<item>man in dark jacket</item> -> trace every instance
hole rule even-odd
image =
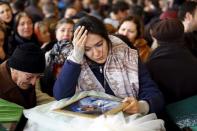
[[[31,44],[25,44],[18,47],[17,48],[11,57],[6,61],[0,65],[0,98],[13,102],[24,107],[25,108],[31,108],[35,106],[36,104],[36,99],[35,90],[34,86],[36,81],[44,70],[45,66],[45,59],[44,55],[39,47],[38,48],[35,44],[29,43]]]
[[[11,57],[6,61],[0,65],[0,98],[4,99],[22,106],[27,109],[36,106],[36,98],[35,85],[36,81],[40,76],[43,72],[45,67],[45,59],[44,54],[39,47],[32,43],[28,43],[28,44],[19,45],[16,49]],[[26,117],[25,119],[22,115],[21,119],[16,128],[16,130],[23,130],[24,127],[26,122]]]
[[[168,104],[173,103],[188,98],[197,94],[197,80],[196,82],[197,74],[197,60],[191,53],[188,49],[184,47],[184,27],[180,20],[174,19],[167,19],[159,22],[155,25],[152,31],[152,36],[156,39],[159,46],[154,50],[150,56],[149,60],[147,62],[147,66],[151,75],[153,79],[158,85],[164,96],[167,105]],[[169,118],[169,116],[164,112],[160,117],[165,120],[167,130],[179,130]]]
[[[184,27],[181,22],[181,21],[174,19],[171,19],[167,20],[162,20],[161,22],[157,23],[155,27],[153,28],[152,33],[153,37],[156,39],[159,46],[153,51],[147,63],[147,66],[153,79],[158,85],[160,89],[163,93],[167,104],[181,100],[197,94],[197,80],[196,82],[197,74],[197,60],[191,53],[188,49],[184,47],[184,42],[183,38],[184,32]]]

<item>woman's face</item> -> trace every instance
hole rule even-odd
[[[108,51],[108,45],[106,40],[100,36],[95,34],[89,33],[88,34],[85,46],[85,55],[91,60],[99,64],[101,64],[105,63],[106,59],[107,61]]]
[[[31,38],[31,37],[33,33],[33,24],[31,19],[27,16],[22,16],[19,21],[17,28],[17,31],[20,36],[24,38]]]
[[[5,21],[3,22],[7,23],[11,22],[12,18],[12,12],[9,6],[5,4],[1,4],[3,5],[0,5],[0,20]]]
[[[132,21],[126,21],[124,22],[123,22],[118,31],[119,34],[126,36],[129,38],[130,42],[134,43],[136,39],[138,33],[137,30],[137,25]]]
[[[73,24],[67,23],[63,23],[65,24],[62,24],[57,28],[56,33],[56,38],[58,41],[62,40],[66,40],[71,41],[73,34]]]
[[[50,41],[51,39],[50,38],[50,34],[48,29],[47,26],[43,25],[44,26],[41,26],[39,30],[40,30],[39,33],[39,34],[38,38],[40,42],[45,43]]]

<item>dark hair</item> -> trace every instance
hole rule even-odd
[[[159,6],[159,0],[150,0],[153,5],[157,8],[161,8]]]
[[[131,49],[135,49],[136,51],[136,49],[133,45],[133,43],[128,39],[129,38],[125,36],[120,34],[113,34],[113,36],[115,36],[119,38],[128,45]]]
[[[132,4],[137,4],[138,0],[131,0]]]
[[[74,21],[70,18],[64,18],[60,20],[59,20],[56,26],[56,32],[60,25],[61,26],[63,24],[70,24],[74,25]]]
[[[23,1],[18,0],[12,3],[12,7],[18,12],[20,11],[24,11],[25,6]]]
[[[191,1],[189,1],[184,3],[180,6],[178,13],[178,18],[182,21],[183,21],[187,12],[192,14],[194,17],[195,9],[197,9],[197,2]]]
[[[129,12],[132,16],[133,15],[138,16],[138,17],[143,18],[144,14],[144,11],[142,6],[138,5],[131,5]]]
[[[28,0],[27,3],[29,5],[39,6],[38,5],[39,0]]]
[[[56,5],[52,2],[48,2],[50,3],[45,3],[43,6],[43,10],[47,12],[47,13],[54,14],[55,10],[57,10],[57,9]]]
[[[17,27],[21,18],[23,17],[27,17],[31,19],[33,25],[33,21],[32,18],[28,13],[24,12],[21,12],[17,14],[14,19],[14,27],[13,25],[15,33],[19,33],[17,31]],[[32,29],[33,31],[33,28]]]
[[[150,48],[152,45],[153,41],[150,31],[153,29],[157,22],[162,21],[157,17],[156,17],[152,19],[151,20],[145,27],[144,32],[144,38],[147,42],[147,43],[149,46]]]
[[[106,30],[105,26],[102,21],[93,16],[85,16],[82,18],[75,24],[74,29],[75,30],[76,30],[78,26],[85,26],[85,27],[88,31],[90,33],[98,35],[102,37],[106,40],[109,45],[108,45],[109,47],[111,42],[108,36],[107,30]]]
[[[125,18],[120,24],[118,28],[119,31],[119,29],[124,22],[127,21],[131,21],[135,23],[136,24],[137,32],[137,37],[136,38],[142,37],[144,32],[143,27],[144,29],[143,25],[144,26],[142,22],[139,18],[140,17],[134,16],[129,16]]]
[[[156,23],[153,28],[151,33],[154,38],[158,40],[157,41],[160,45],[162,44],[166,45],[167,44],[175,44],[179,45],[183,44],[184,32],[184,27],[182,23],[179,19],[165,19],[163,20],[162,20]]]
[[[5,5],[3,4],[7,5],[11,10],[11,7],[8,2],[4,1],[0,1],[0,5]]]
[[[83,17],[88,15],[87,12],[83,11],[81,11],[79,12],[70,18],[74,20],[75,19],[79,19]]]
[[[113,11],[116,15],[118,12],[119,11],[124,11],[129,9],[129,4],[127,2],[121,1],[120,1],[116,2],[116,3],[112,5],[112,13]]]

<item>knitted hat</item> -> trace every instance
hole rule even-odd
[[[181,21],[177,19],[166,19],[162,20],[155,25],[152,30],[152,36],[156,38],[158,40],[156,41],[165,42],[174,42],[179,41],[183,39],[184,31],[184,27]]]
[[[19,45],[15,50],[11,57],[9,58],[8,63],[9,67],[14,68],[14,69],[30,73],[43,73],[45,68],[45,58],[44,54],[40,48],[40,47],[36,45],[33,43],[26,43],[22,45]]]

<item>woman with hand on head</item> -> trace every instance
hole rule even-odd
[[[135,113],[139,113],[146,114],[150,112],[158,112],[162,110],[164,104],[162,94],[158,89],[156,85],[150,78],[148,73],[146,69],[139,60],[137,51],[130,48],[118,38],[113,36],[108,36],[107,32],[104,25],[101,21],[94,17],[90,16],[85,16],[75,25],[74,32],[74,37],[72,42],[74,46],[72,53],[68,57],[68,58],[65,62],[61,71],[55,83],[53,91],[54,97],[58,100],[64,98],[73,96],[76,92],[87,91],[93,90],[106,93],[123,99],[123,102],[128,105],[122,110],[131,114]]]

